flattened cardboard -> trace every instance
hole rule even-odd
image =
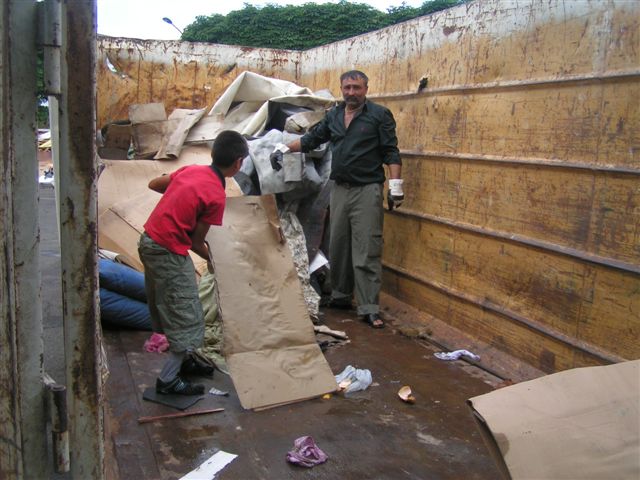
[[[211,246],[218,284],[220,310],[224,323],[224,350],[231,376],[242,406],[247,409],[260,409],[319,396],[336,390],[335,378],[316,342],[313,328],[304,299],[300,283],[287,244],[282,242],[273,196],[228,198],[223,226],[210,229],[207,239]]]
[[[137,243],[145,222],[161,196],[157,193],[148,189],[148,181],[163,174],[172,172],[185,165],[196,164],[211,164],[210,147],[204,146],[185,146],[177,160],[165,161],[138,160],[128,161],[102,161],[105,167],[98,180],[98,247],[116,252],[124,256],[126,263],[139,270],[143,269],[137,253]],[[235,196],[243,194],[234,179],[227,179],[226,196]],[[197,272],[202,272],[206,267],[206,262],[196,255],[192,255]]]
[[[183,148],[178,159],[158,161],[148,160],[135,160],[131,161],[115,160],[103,160],[104,169],[100,175],[98,182],[98,192],[99,198],[98,208],[99,215],[114,204],[136,196],[148,189],[148,183],[152,179],[163,174],[170,173],[186,165],[198,164],[207,165],[211,163],[211,148],[206,145],[192,145]],[[241,191],[234,181],[227,179],[227,196],[243,195]]]
[[[167,118],[163,103],[149,103],[147,104],[134,104],[129,107],[129,118],[132,124],[133,139],[136,155],[141,158],[149,158],[158,152],[161,146],[163,137],[165,136],[167,129],[166,123]]]
[[[510,477],[514,479],[640,479],[640,359],[607,366],[573,369],[511,386],[470,399],[469,403],[481,432],[487,437],[489,449],[502,456]]]
[[[190,130],[205,114],[205,109],[196,110],[180,109],[176,109],[170,115],[167,122],[166,134],[162,140],[158,153],[153,157],[156,159],[173,158],[177,158],[180,154],[184,143]]]
[[[129,119],[133,125],[157,121],[162,121],[167,119],[165,108],[163,103],[156,102],[158,103],[136,104],[129,105]]]
[[[198,123],[191,128],[185,141],[187,143],[196,143],[208,141],[215,139],[218,133],[224,129],[223,120],[224,122],[224,115],[220,114],[215,114],[211,115],[205,116],[198,121]]]
[[[140,230],[129,224],[112,210],[110,209],[98,216],[98,244],[100,248],[112,251],[118,253],[126,264],[137,270],[142,272],[144,270],[137,251],[137,242],[141,234]]]
[[[112,123],[107,126],[104,141],[104,146],[107,147],[117,149],[128,150],[131,142],[132,131],[132,127],[130,123],[125,124],[119,123]]]
[[[140,236],[144,229],[144,224],[161,196],[156,192],[146,189],[136,196],[124,200],[113,205],[99,216],[98,242],[100,247],[119,253],[124,257],[126,263],[139,271],[143,271],[143,266],[137,251],[137,247]],[[193,254],[192,259],[195,264],[200,257]]]

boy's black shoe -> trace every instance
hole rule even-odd
[[[196,360],[193,356],[189,356],[186,360],[183,361],[180,371],[180,375],[191,376],[213,377],[215,366],[203,363],[203,362]]]
[[[165,383],[158,378],[156,381],[156,392],[160,394],[196,395],[204,394],[205,389],[204,385],[191,383],[182,379],[178,376],[172,381]]]

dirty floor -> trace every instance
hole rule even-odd
[[[225,479],[291,479],[295,478],[350,479],[497,479],[499,474],[473,422],[466,399],[492,390],[491,379],[481,372],[475,372],[462,362],[444,362],[432,356],[437,349],[422,341],[400,336],[390,324],[385,330],[373,330],[358,320],[353,313],[326,309],[325,322],[329,327],[347,332],[351,343],[327,349],[325,356],[334,374],[341,372],[347,365],[372,370],[373,384],[367,390],[346,396],[338,394],[258,412],[242,410],[229,377],[218,372],[204,385],[231,392],[228,397],[207,396],[188,410],[224,408],[224,412],[138,424],[138,417],[161,415],[178,410],[141,400],[144,388],[153,385],[163,359],[161,354],[144,352],[141,347],[149,333],[126,331],[105,331],[105,337],[111,373],[107,386],[107,440],[110,451],[109,466],[111,478],[164,479],[179,478],[198,466],[219,449],[239,456],[215,477]],[[284,460],[295,439],[310,434],[329,458],[327,462],[310,469],[290,465]],[[402,385],[410,385],[416,398],[415,404],[405,404],[396,395]]]

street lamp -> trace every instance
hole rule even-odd
[[[163,17],[162,20],[167,23],[174,27],[182,36],[183,32],[183,31],[178,28],[172,21],[171,19],[167,17]]]

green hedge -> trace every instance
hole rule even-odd
[[[185,28],[181,39],[187,41],[282,49],[303,50],[355,36],[464,3],[470,0],[439,0],[427,1],[419,7],[410,7],[404,4],[389,8],[386,13],[380,11],[369,5],[342,0],[338,3],[309,3],[299,6],[278,6],[270,4],[260,8],[245,3],[244,9],[233,11],[225,16],[218,14],[207,16],[198,16],[195,21]]]

